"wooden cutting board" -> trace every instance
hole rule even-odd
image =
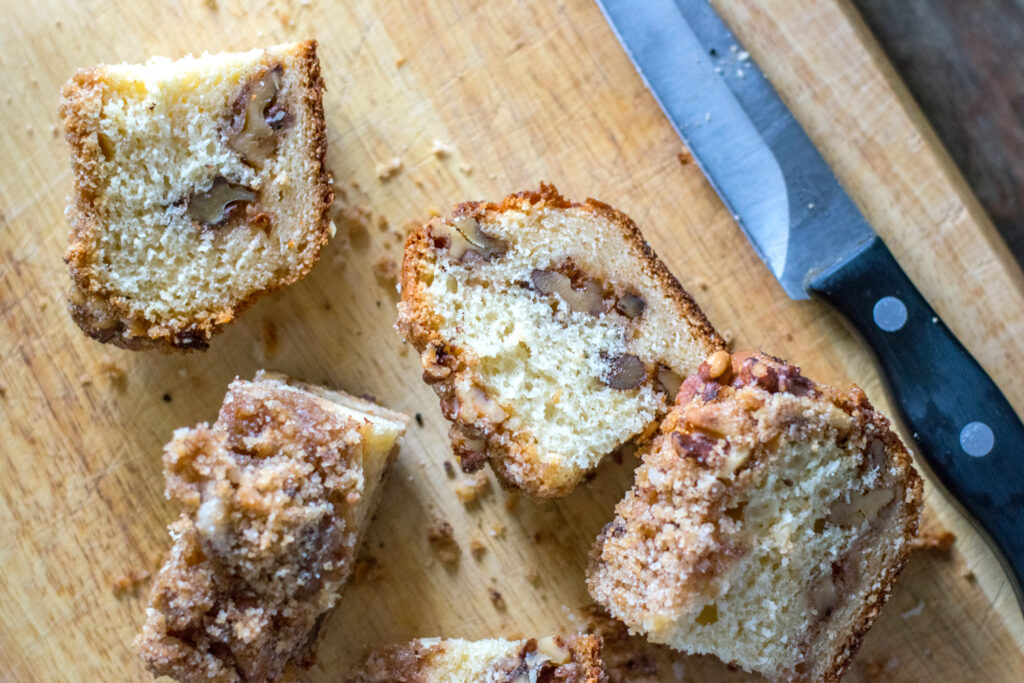
[[[718,328],[740,348],[759,347],[797,362],[814,378],[833,383],[859,382],[876,403],[889,407],[869,355],[824,305],[787,300],[711,190],[634,71],[592,0],[493,2],[370,0],[249,3],[233,0],[181,2],[6,0],[0,30],[0,67],[4,68],[0,144],[0,678],[15,680],[146,680],[129,644],[142,621],[148,582],[131,591],[132,577],[155,570],[169,546],[166,525],[177,513],[164,499],[159,452],[174,428],[214,418],[229,379],[266,367],[378,398],[422,420],[413,422],[365,546],[359,576],[327,623],[311,680],[337,680],[367,644],[436,635],[471,637],[540,634],[575,628],[588,598],[583,579],[587,550],[630,481],[633,462],[604,465],[594,480],[561,501],[515,500],[496,489],[470,506],[460,503],[442,464],[451,457],[435,396],[420,381],[419,361],[392,331],[396,297],[386,269],[398,256],[403,227],[466,199],[493,198],[548,180],[570,197],[595,196],[629,213]],[[76,68],[96,63],[254,47],[308,36],[320,38],[339,232],[309,278],[258,303],[204,353],[183,356],[118,351],[84,338],[65,312],[64,203],[71,186],[66,149],[55,124],[59,86]],[[716,0],[716,4],[782,94],[908,273],[1021,412],[1024,402],[1024,278],[857,17],[843,0]],[[953,552],[916,554],[846,680],[1024,681],[1024,628],[1008,585],[984,544],[934,486],[927,487],[929,524],[943,523],[958,535]],[[457,566],[444,565],[426,540],[434,520],[450,521],[462,552]],[[707,658],[679,658],[675,671],[685,680],[749,679]],[[394,158],[402,164],[388,180],[377,177]]]

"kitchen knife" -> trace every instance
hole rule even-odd
[[[788,108],[707,0],[598,0],[599,6],[657,101],[758,253],[791,299],[818,297],[835,307],[860,333],[875,354],[899,410],[932,473],[997,546],[1019,601],[1024,606],[1024,426],[998,388],[934,312],[844,190]]]

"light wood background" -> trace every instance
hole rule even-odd
[[[337,680],[367,644],[415,637],[541,634],[573,627],[588,598],[583,580],[587,550],[629,482],[633,463],[607,463],[592,482],[560,502],[511,504],[497,489],[470,507],[459,502],[441,464],[451,457],[435,396],[419,381],[419,363],[393,332],[395,294],[373,267],[383,257],[398,258],[401,226],[466,199],[496,198],[548,179],[569,197],[595,196],[629,213],[717,327],[739,347],[758,347],[793,360],[819,381],[860,383],[877,404],[888,405],[868,354],[824,305],[787,300],[693,164],[679,162],[683,148],[591,1],[433,2],[371,0],[249,3],[238,0],[156,2],[38,0],[6,3],[0,30],[0,161],[0,678],[15,680],[145,680],[129,643],[142,621],[147,582],[135,596],[114,591],[118,577],[157,567],[169,545],[165,526],[177,513],[164,499],[159,454],[174,428],[213,418],[229,380],[265,367],[379,398],[388,405],[423,418],[422,428],[413,423],[363,551],[377,564],[349,589],[326,625],[311,680]],[[338,232],[309,278],[253,307],[205,353],[186,356],[123,352],[88,340],[65,312],[66,270],[61,261],[68,229],[61,213],[71,185],[66,148],[55,125],[59,86],[78,66],[192,52],[244,49],[308,36],[320,38],[332,167],[339,190]],[[1024,399],[1024,279],[854,13],[843,0],[716,0],[716,4],[778,88],[907,272],[1021,412]],[[1024,681],[1024,630],[1010,589],[985,545],[934,487],[928,486],[929,520],[940,520],[959,537],[952,555],[917,554],[859,655],[847,680],[862,681],[878,671],[891,681]],[[433,519],[448,519],[463,552],[456,568],[443,566],[426,540]],[[681,658],[685,680],[747,679],[710,660]],[[386,182],[377,178],[377,166],[398,157],[403,167]],[[468,552],[474,538],[487,546],[479,561]],[[450,149],[441,158],[430,151],[436,138]],[[501,592],[505,609],[491,603],[490,590]]]

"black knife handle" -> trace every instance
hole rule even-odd
[[[1019,601],[1024,605],[1021,587],[1024,583],[1024,425],[996,385],[940,319],[911,282],[880,238],[875,236],[866,249],[836,269],[812,278],[807,289],[833,305],[860,333],[876,355],[898,409],[929,468],[951,495],[989,536],[999,550]]]

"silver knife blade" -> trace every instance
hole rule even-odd
[[[706,0],[597,0],[610,25],[654,96],[729,210],[786,292],[793,299],[809,298],[805,286],[810,277],[838,266],[864,249],[875,233],[768,80]]]

